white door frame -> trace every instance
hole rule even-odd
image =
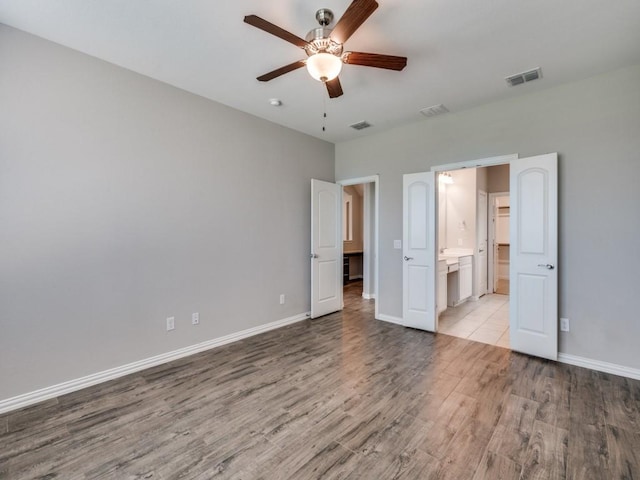
[[[510,192],[496,192],[494,193],[489,193],[488,212],[488,219],[493,220],[492,224],[492,228],[489,229],[488,246],[487,245],[489,255],[488,260],[488,289],[491,293],[495,293],[495,274],[496,276],[495,268],[494,247],[495,237],[497,222],[497,217],[494,217],[493,206],[497,197],[509,196]]]
[[[433,172],[440,172],[452,170],[458,170],[468,168],[486,167],[491,166],[504,164],[508,164],[512,161],[518,159],[518,154],[509,154],[507,155],[485,158],[484,159],[472,160],[430,167]]]
[[[379,259],[379,182],[380,182],[379,175],[375,175],[339,180],[335,182],[343,187],[353,185],[374,183],[374,210],[373,214],[374,228],[374,246],[373,250],[374,260],[374,279],[373,298],[375,298],[374,306],[375,310],[374,317],[379,321],[379,296],[378,292],[379,286]],[[364,208],[363,211],[364,221],[363,230],[363,287],[366,292],[371,290],[368,284],[370,276],[369,267],[369,262],[365,260],[365,255],[371,254],[370,222],[372,216],[368,206],[368,198],[367,189],[365,189],[365,197],[363,197]]]

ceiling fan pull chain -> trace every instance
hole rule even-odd
[[[323,111],[324,109],[323,118],[323,122],[322,131],[325,132],[326,130],[326,120],[327,116],[326,109],[326,97],[323,91]]]

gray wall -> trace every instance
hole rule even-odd
[[[640,65],[539,92],[419,122],[374,135],[336,145],[336,178],[342,179],[380,173],[380,265],[379,306],[381,314],[402,317],[402,251],[393,249],[393,240],[402,236],[402,174],[429,170],[432,166],[513,153],[526,157],[551,152],[559,152],[559,314],[571,319],[571,332],[560,334],[560,352],[640,368],[637,343],[640,336],[637,305],[640,265],[640,213]]]
[[[6,398],[309,311],[310,178],[334,180],[334,146],[237,111],[13,29],[0,24],[0,400]],[[176,317],[176,331],[165,332],[165,317]],[[200,312],[200,326],[190,326],[191,312]],[[286,294],[286,305],[279,305],[279,293]]]

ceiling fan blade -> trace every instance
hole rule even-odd
[[[306,65],[304,61],[298,61],[279,68],[263,75],[257,77],[257,80],[264,82],[268,81],[287,73],[302,67]]]
[[[338,77],[335,78],[335,79],[325,82],[330,99],[331,98],[335,98],[340,96],[343,95],[343,91]]]
[[[336,24],[331,34],[331,38],[338,43],[345,43],[350,37],[366,20],[378,7],[378,3],[374,0],[354,0]]]
[[[255,15],[249,15],[244,17],[244,22],[282,39],[303,49],[308,43],[307,41],[263,19]]]
[[[368,53],[358,52],[346,52],[344,55],[344,62],[348,64],[366,66],[394,70],[399,71],[405,68],[408,59],[405,57]]]

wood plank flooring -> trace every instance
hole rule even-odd
[[[513,353],[506,349],[441,334],[435,335],[373,320],[373,302],[360,298],[361,289],[355,281],[346,288],[345,311],[315,320],[309,320],[0,416],[0,478],[5,479],[269,479],[470,479],[640,479],[640,382]]]

